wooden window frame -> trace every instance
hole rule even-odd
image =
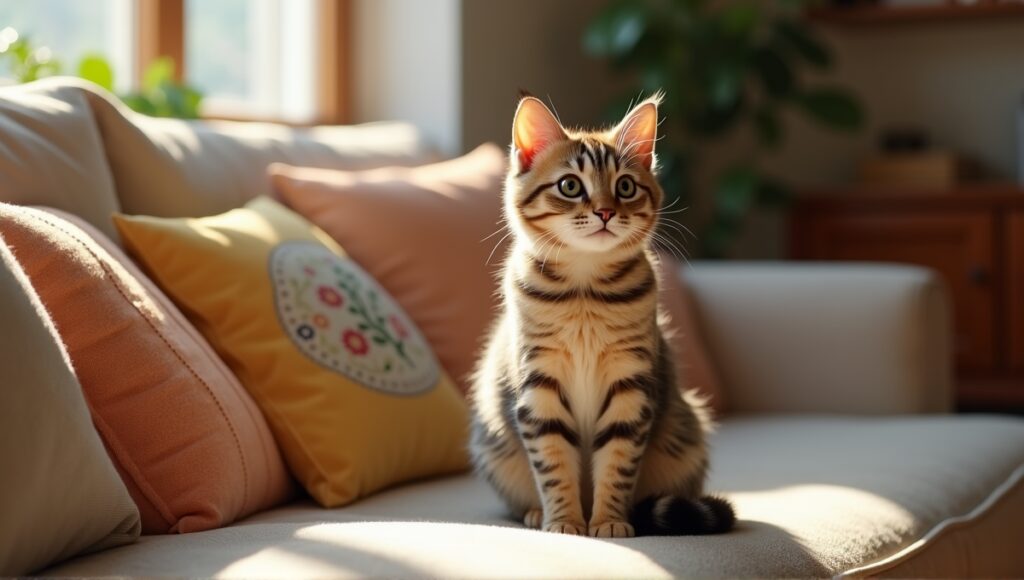
[[[203,118],[255,121],[266,121],[296,125],[346,124],[351,122],[350,61],[351,0],[317,0],[317,63],[316,114],[308,123],[294,123],[271,118],[208,116]],[[137,0],[136,27],[136,78],[140,78],[153,61],[163,57],[170,57],[175,62],[175,79],[180,82],[187,77],[185,54],[185,0]]]

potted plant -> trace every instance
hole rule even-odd
[[[583,41],[585,50],[635,79],[632,94],[665,92],[659,151],[660,175],[668,197],[681,199],[684,207],[694,199],[693,170],[701,152],[714,141],[740,129],[754,133],[754,151],[737,152],[715,180],[711,193],[711,217],[700,226],[699,250],[702,257],[725,257],[749,215],[755,208],[784,206],[792,196],[787,186],[760,166],[761,154],[779,146],[784,139],[783,111],[796,108],[827,128],[851,132],[862,126],[864,113],[850,90],[831,84],[805,82],[803,71],[827,72],[834,65],[831,53],[805,22],[801,0],[750,1],[672,0],[614,0],[601,10],[587,28]],[[612,106],[620,114],[627,96]]]

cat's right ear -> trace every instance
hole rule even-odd
[[[537,154],[553,143],[568,138],[557,119],[541,101],[535,97],[527,96],[520,100],[513,123],[513,144],[518,161],[520,172],[525,172],[529,170]]]

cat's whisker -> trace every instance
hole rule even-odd
[[[680,234],[688,235],[695,240],[697,239],[696,234],[685,225],[671,218],[664,218],[659,220],[659,224],[673,229]]]
[[[657,231],[653,231],[650,235],[652,240],[664,248],[668,250],[681,261],[685,261],[688,263],[687,255],[684,249],[680,248],[678,242]]]
[[[490,265],[490,261],[496,251],[506,239],[514,234],[514,230],[510,228],[508,232],[500,239],[495,244],[492,249],[488,256],[487,260],[485,262],[485,266]]]
[[[508,223],[501,223],[506,220],[502,219],[498,223],[503,225],[495,231],[484,238],[479,241],[483,242],[508,229]]]

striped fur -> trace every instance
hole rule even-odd
[[[702,495],[708,460],[704,437],[710,423],[701,401],[677,390],[673,360],[658,323],[657,280],[648,246],[664,194],[652,174],[656,100],[641,103],[615,128],[602,132],[570,132],[563,129],[540,102],[528,97],[521,101],[514,128],[513,161],[506,183],[505,214],[515,240],[505,262],[502,311],[478,367],[471,396],[474,419],[471,450],[476,467],[526,525],[555,532],[606,537],[626,537],[641,533],[707,533],[727,531],[733,523],[732,509],[725,500]]]

